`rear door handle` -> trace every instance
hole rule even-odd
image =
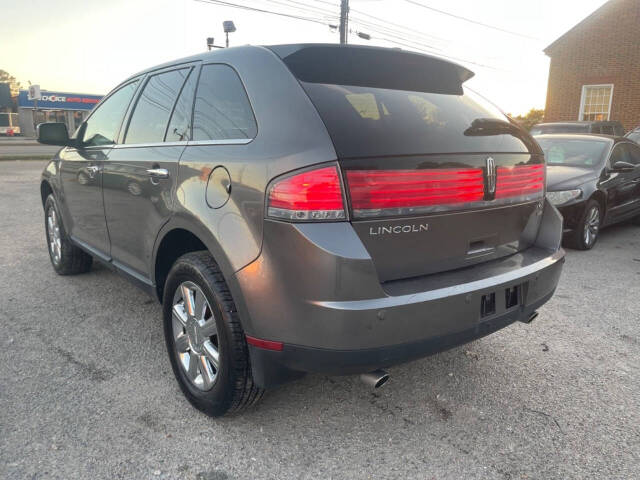
[[[165,179],[169,178],[169,172],[167,169],[159,168],[153,168],[151,169],[147,169],[146,171],[149,176],[153,178],[160,179]]]

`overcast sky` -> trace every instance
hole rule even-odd
[[[214,36],[217,44],[223,44],[222,20],[234,20],[238,31],[231,35],[231,45],[312,42],[338,42],[338,34],[324,24],[338,24],[339,0],[225,0],[228,2],[313,18],[320,24],[189,0],[21,0],[3,2],[0,30],[0,68],[8,71],[26,86],[29,80],[44,89],[80,93],[104,94],[126,77],[149,66],[206,50],[206,37]],[[414,0],[351,0],[352,17],[350,29],[371,34],[372,41],[362,40],[352,33],[349,40],[353,43],[398,47],[391,40],[409,45],[401,48],[423,50],[456,58],[477,74],[467,84],[494,102],[504,110],[516,114],[544,107],[548,72],[548,59],[541,50],[603,4],[606,0]],[[520,34],[516,35],[474,24],[419,7],[415,2]]]

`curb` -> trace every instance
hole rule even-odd
[[[11,142],[1,141],[0,139],[0,147],[5,146],[12,146],[10,147],[17,146],[38,146],[42,145],[37,142]]]
[[[7,161],[28,160],[49,160],[53,158],[54,154],[47,155],[0,155],[0,161]]]

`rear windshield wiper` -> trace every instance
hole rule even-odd
[[[480,118],[475,120],[471,124],[471,126],[464,131],[464,136],[488,136],[506,134],[515,134],[519,137],[522,133],[522,129],[518,126],[508,121],[492,118]]]

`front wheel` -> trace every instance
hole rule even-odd
[[[567,243],[570,247],[581,250],[589,250],[596,244],[600,231],[602,220],[602,209],[598,201],[591,199],[586,204],[585,208],[576,228],[568,239]]]
[[[228,412],[239,411],[259,401],[264,391],[253,384],[247,345],[236,308],[227,285],[217,265],[208,252],[202,251],[186,254],[178,259],[168,275],[164,291],[163,308],[165,340],[174,374],[185,396],[196,408],[213,417],[221,416]]]
[[[60,275],[71,275],[83,273],[90,271],[92,264],[93,258],[78,247],[72,244],[64,228],[59,211],[54,197],[51,193],[46,199],[44,208],[45,212],[45,231],[49,254],[52,265],[55,271]]]

